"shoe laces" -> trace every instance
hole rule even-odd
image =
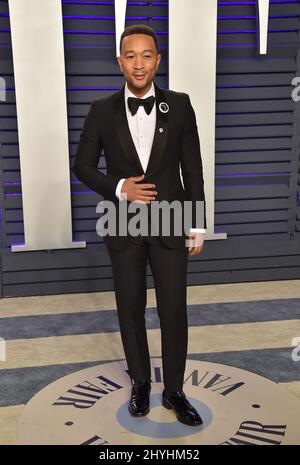
[[[183,391],[177,391],[175,395],[174,394],[172,395],[171,393],[170,397],[171,403],[173,395],[176,400],[177,404],[180,407],[178,408],[187,409],[185,408],[193,409],[193,407],[190,403],[185,394]]]
[[[135,383],[132,387],[133,391],[136,392],[140,391],[141,390],[148,390],[149,388],[149,383],[139,381]]]

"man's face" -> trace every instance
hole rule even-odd
[[[145,34],[133,34],[123,38],[122,44],[121,55],[117,57],[120,68],[123,73],[129,89],[134,93],[142,95],[148,91],[154,78],[161,59],[161,55],[157,53],[154,41],[152,37]]]

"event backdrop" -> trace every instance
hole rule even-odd
[[[188,284],[220,283],[300,278],[299,148],[300,114],[295,89],[300,73],[300,2],[290,1],[270,1],[266,54],[259,55],[260,35],[267,23],[265,17],[259,31],[257,1],[219,1],[217,6],[216,39],[217,66],[215,80],[209,82],[211,93],[216,86],[215,139],[207,146],[206,133],[200,137],[204,156],[215,144],[215,162],[206,173],[207,189],[215,192],[211,208],[214,233],[206,243],[202,253],[189,259]],[[84,119],[92,100],[119,90],[124,81],[116,61],[116,31],[115,12],[114,2],[62,1],[59,6],[62,10],[63,44],[58,53],[65,52],[65,77],[60,67],[55,83],[49,79],[46,87],[59,116],[66,112],[67,122],[51,119],[40,124],[52,134],[52,139],[42,138],[30,128],[29,118],[17,119],[15,88],[19,70],[13,60],[12,39],[15,23],[8,1],[0,0],[0,71],[1,83],[5,82],[5,96],[2,88],[0,102],[1,178],[1,296],[31,295],[108,290],[113,289],[112,273],[106,249],[94,230],[98,215],[94,207],[101,198],[81,184],[70,171]],[[64,176],[71,184],[63,196],[66,205],[70,201],[72,215],[64,220],[69,229],[61,228],[63,233],[68,232],[69,242],[61,249],[49,246],[47,250],[23,250],[26,205],[31,225],[35,218],[41,222],[51,241],[58,229],[49,219],[50,215],[46,200],[53,200],[58,194],[56,186],[41,193],[45,198],[45,210],[36,211],[37,199],[28,203],[22,196],[20,165],[20,139],[28,133],[33,134],[30,142],[34,145],[38,136],[42,154],[47,153],[48,164],[43,173],[45,186],[55,164],[64,160]],[[176,0],[165,2],[127,2],[126,24],[143,23],[151,25],[157,32],[162,58],[156,81],[159,86],[179,91],[178,71],[174,74],[177,37],[168,28]],[[198,55],[195,41],[191,42],[191,70],[194,66],[202,83],[201,56],[206,47],[202,42]],[[186,91],[191,92],[200,128],[204,127],[200,98],[196,99],[196,87],[188,83]],[[21,23],[26,40],[26,25],[39,29],[37,10],[29,9],[27,22]],[[63,135],[64,151],[57,154],[53,137],[58,132]],[[33,88],[45,95],[45,89],[39,89],[38,84],[42,79],[37,70],[32,78]],[[196,31],[197,19],[195,15],[193,26],[195,34],[186,33],[193,39],[201,37]],[[22,171],[22,182],[30,184],[30,165],[25,176]],[[177,28],[184,32],[186,17],[182,16],[182,23],[177,22]],[[66,81],[66,103],[61,92],[64,76]],[[105,172],[105,160],[102,156],[98,167]],[[190,5],[195,2],[187,0],[187,16],[191,17]],[[152,276],[148,267],[148,285],[153,288]],[[42,49],[43,28],[40,27],[40,45]],[[209,107],[209,118],[215,117]],[[64,224],[58,215],[57,224]],[[211,41],[207,48],[212,54]],[[46,233],[41,238],[41,249]],[[199,18],[199,25],[203,24],[203,18]]]

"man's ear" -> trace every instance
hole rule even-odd
[[[157,64],[156,69],[157,70],[159,66],[161,58],[161,55],[157,55],[159,56],[159,60]]]

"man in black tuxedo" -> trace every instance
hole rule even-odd
[[[206,228],[204,185],[198,133],[195,114],[188,94],[162,89],[153,82],[161,58],[154,29],[143,25],[135,25],[126,28],[121,37],[118,62],[126,82],[120,90],[112,95],[93,101],[87,116],[81,133],[74,164],[72,168],[77,178],[105,199],[112,202],[118,212],[121,205],[141,204],[141,208],[146,208],[150,226],[154,222],[150,214],[151,203],[163,201],[170,203],[177,200],[181,208],[187,200],[192,206],[190,227],[187,234],[183,222],[183,208],[175,209],[168,219],[169,230],[167,236],[163,232],[160,221],[155,233],[133,235],[130,231],[123,237],[119,231],[120,224],[117,213],[116,234],[106,234],[103,238],[108,250],[112,265],[116,300],[121,336],[132,386],[131,398],[128,406],[131,414],[137,416],[149,413],[149,396],[151,388],[151,368],[145,323],[146,293],[146,269],[148,257],[154,280],[158,312],[161,328],[164,389],[161,400],[165,408],[174,409],[179,421],[192,426],[203,424],[200,415],[187,399],[183,391],[184,375],[188,341],[186,282],[188,255],[198,254],[203,248],[203,238]],[[102,147],[106,156],[107,175],[97,169]],[[197,214],[199,203],[203,205],[201,223]],[[175,225],[178,220],[182,220],[182,227],[179,236]],[[127,222],[132,218],[132,213],[128,212]],[[180,167],[182,172],[183,186],[180,177]]]

